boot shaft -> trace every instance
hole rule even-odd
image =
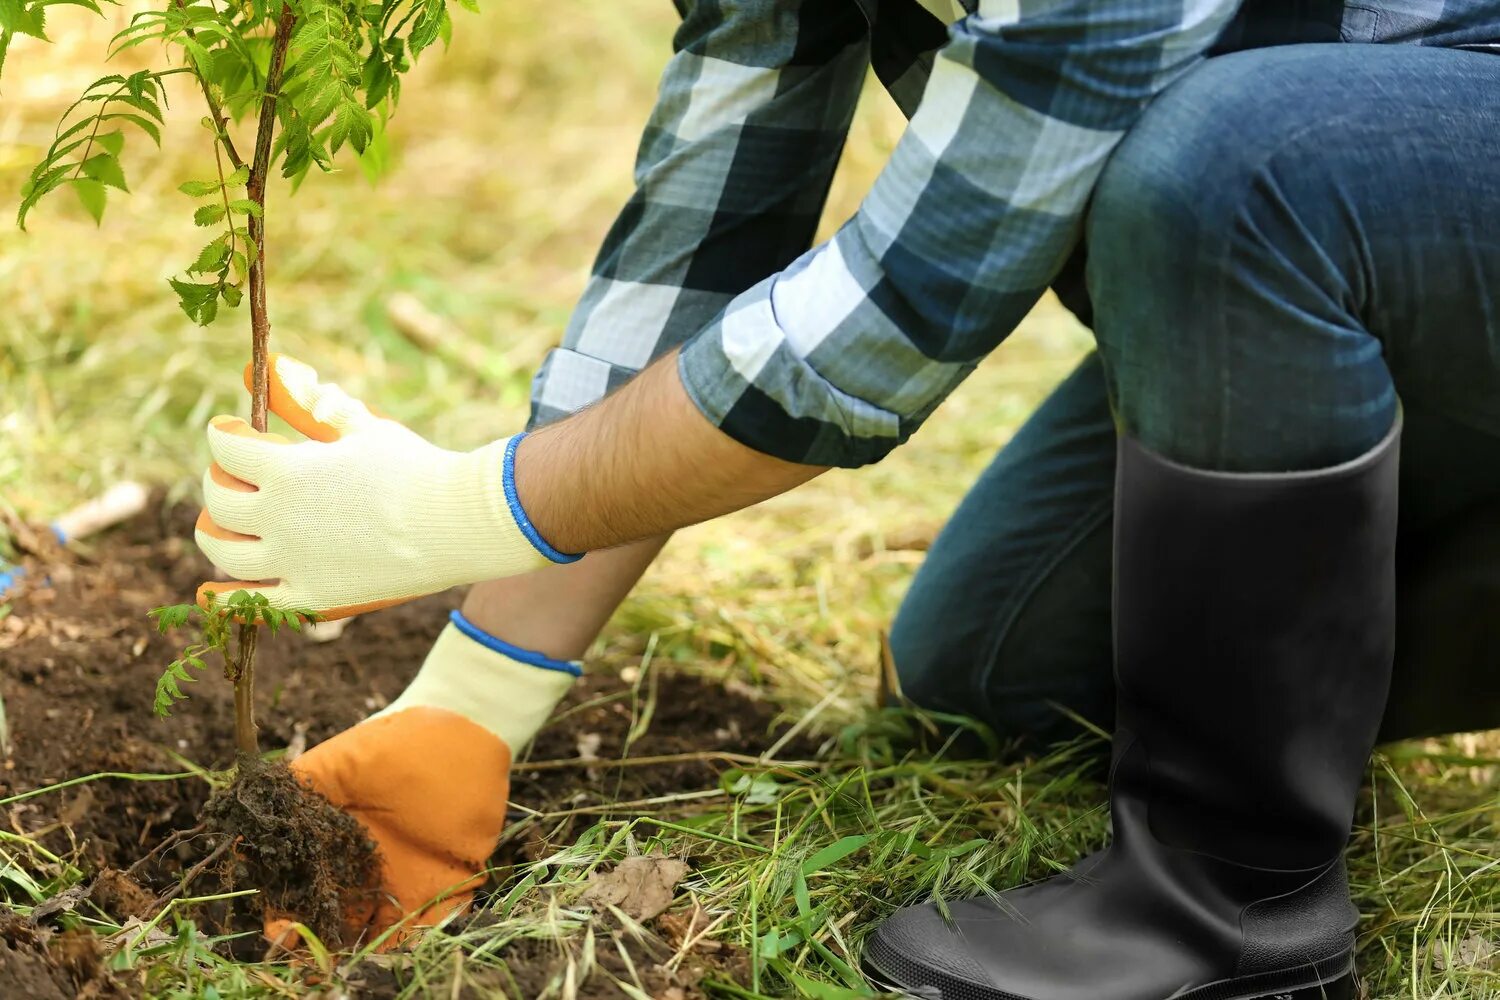
[[[1112,788],[1118,837],[1128,841],[1131,816],[1142,816],[1157,841],[1260,869],[1306,869],[1335,858],[1347,839],[1357,792],[1384,709],[1394,652],[1395,550],[1399,424],[1380,447],[1345,465],[1309,473],[1253,475],[1212,473],[1176,465],[1122,436],[1118,469],[1115,614],[1118,715]]]

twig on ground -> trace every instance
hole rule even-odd
[[[152,906],[152,910],[158,910],[169,904],[184,892],[188,886],[210,866],[227,852],[235,839],[226,837],[211,853],[194,865],[174,887],[157,897]]]
[[[154,847],[144,855],[133,863],[123,872],[127,876],[132,877],[150,861],[157,856],[181,843],[205,832],[207,826],[201,823],[189,829],[176,831],[164,838]]]

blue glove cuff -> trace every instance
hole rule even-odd
[[[537,652],[515,646],[479,628],[464,617],[460,611],[455,610],[450,613],[450,620],[464,635],[487,648],[525,665],[565,673],[575,677],[581,676],[582,668],[576,662],[557,660]]]
[[[505,497],[511,513],[522,533],[540,553],[553,562],[563,564],[575,562],[581,558],[583,554],[569,554],[560,552],[549,544],[540,534],[530,520],[519,500],[515,483],[515,457],[519,443],[527,436],[524,432],[509,439],[503,457],[502,480]]]

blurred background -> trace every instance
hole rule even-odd
[[[603,234],[632,189],[632,161],[678,17],[667,0],[611,0],[563,17],[546,4],[495,2],[477,16],[456,10],[453,46],[429,51],[406,84],[378,182],[353,165],[337,175],[312,175],[295,195],[281,182],[268,195],[272,349],[297,356],[439,443],[462,448],[516,432],[525,419],[529,378],[547,349],[558,341]],[[172,114],[161,151],[133,134],[123,158],[132,194],[113,193],[101,227],[63,190],[42,203],[23,234],[9,222],[22,185],[69,103],[98,75],[152,64],[161,54],[144,48],[106,65],[107,41],[134,9],[129,3],[100,17],[67,7],[48,24],[53,45],[17,38],[0,89],[0,283],[0,500],[32,521],[43,520],[125,476],[143,479],[191,501],[205,460],[200,428],[216,412],[248,412],[239,373],[249,354],[248,311],[224,310],[215,326],[199,329],[180,312],[166,281],[192,260],[204,239],[177,184],[214,173],[209,134],[196,125],[204,112],[186,77],[169,80]],[[1029,410],[1088,347],[1088,334],[1050,300],[936,415],[911,444],[874,469],[831,474],[792,496],[682,535],[623,614],[624,634],[658,631],[663,643],[699,628],[691,646],[757,650],[751,666],[805,696],[822,696],[834,681],[854,693],[872,687],[876,642],[926,544],[973,478]],[[905,123],[874,80],[870,81],[824,223],[828,233],[853,212]]]

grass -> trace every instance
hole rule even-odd
[[[692,854],[698,865],[683,887],[707,915],[707,936],[747,952],[745,975],[712,987],[722,997],[861,995],[862,981],[845,962],[874,921],[905,901],[975,894],[1064,866],[1107,836],[1101,788],[1083,775],[1079,747],[1006,766],[899,749],[918,718],[872,710],[879,640],[920,557],[885,542],[937,526],[1021,419],[1088,348],[1088,335],[1048,301],[895,457],[862,473],[838,472],[756,509],[681,533],[599,643],[595,670],[649,656],[632,709],[648,725],[652,670],[695,670],[751,682],[826,739],[816,761],[749,761],[726,787],[694,790],[602,819],[567,848],[533,867],[459,933],[427,936],[411,953],[390,959],[415,979],[406,996],[486,996],[508,988],[503,949],[524,940],[566,959],[554,995],[566,997],[589,975],[614,978],[622,995],[646,996],[625,962],[604,959],[643,928],[588,921],[577,899],[590,872],[635,850]],[[430,437],[458,448],[512,432],[524,420],[528,374],[561,330],[597,243],[629,189],[631,158],[673,27],[669,4],[618,0],[565,19],[537,4],[497,4],[459,21],[454,50],[417,70],[395,124],[393,169],[374,189],[356,172],[311,180],[288,212],[288,191],[272,190],[272,330],[278,349],[306,359]],[[135,145],[132,197],[115,201],[101,229],[61,202],[35,215],[32,234],[0,231],[0,499],[38,521],[126,475],[163,483],[189,497],[205,460],[199,428],[213,412],[244,410],[238,373],[247,353],[247,325],[237,314],[204,331],[178,313],[163,279],[192,258],[199,242],[176,182],[208,172],[210,151],[188,126],[157,157]],[[1500,940],[1500,804],[1495,793],[1500,741],[1491,735],[1392,747],[1371,766],[1373,792],[1350,853],[1362,913],[1362,964],[1373,998],[1500,998],[1500,963],[1465,965],[1462,957]],[[80,12],[55,18],[56,46],[17,45],[0,99],[0,204],[11,204],[63,105],[94,76],[106,31]],[[138,971],[152,996],[299,996],[306,979],[282,966],[233,964],[212,951],[183,899],[151,930],[90,924],[124,944],[114,961]],[[901,131],[890,103],[873,88],[855,128],[828,215],[828,228],[851,211]],[[22,836],[0,834],[0,882],[24,910],[64,891],[83,874]],[[433,356],[414,347],[392,325],[386,306],[395,292],[408,292],[484,347],[478,360]],[[538,813],[513,826],[512,837],[547,828],[560,817]],[[183,91],[174,111],[190,127],[201,112]]]

